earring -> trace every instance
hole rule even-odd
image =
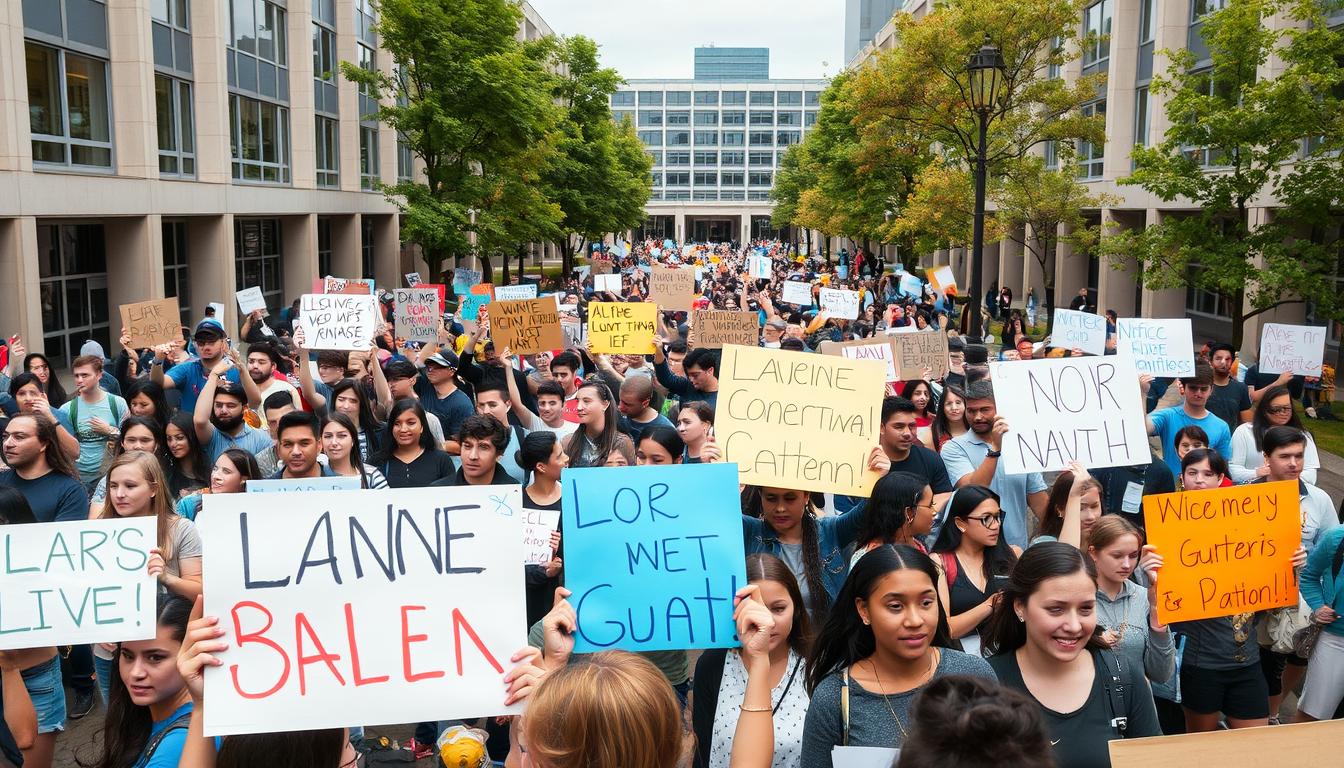
[[[1017,616],[1019,622],[1025,622],[1025,618],[1024,615],[1019,613]]]

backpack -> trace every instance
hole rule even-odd
[[[136,762],[133,768],[141,768],[148,764],[167,735],[173,731],[188,728],[191,712],[187,711],[172,721],[149,741]]]
[[[949,590],[957,578],[959,565],[954,552],[940,552],[939,555],[941,559]]]

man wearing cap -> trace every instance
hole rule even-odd
[[[228,358],[217,361],[200,392],[193,410],[193,420],[197,436],[212,464],[227,449],[237,447],[255,456],[272,447],[273,442],[268,431],[250,427],[243,418],[247,403],[241,387],[227,375],[236,372],[236,368]]]
[[[763,331],[763,341],[762,346],[768,348],[776,349],[780,348],[780,344],[784,333],[788,327],[788,323],[781,317],[775,316],[768,320],[765,325]]]
[[[193,333],[193,341],[197,350],[197,358],[174,366],[165,373],[164,361],[169,351],[169,345],[161,345],[155,348],[151,369],[151,380],[167,389],[177,389],[181,394],[181,410],[194,412],[197,401],[211,376],[211,371],[224,359],[227,349],[227,335],[219,320],[207,317],[197,324]],[[238,367],[232,367],[224,374],[233,384],[242,386],[247,392],[247,407],[260,408],[262,402],[260,394],[250,382],[244,383]]]
[[[459,364],[459,357],[451,349],[442,348],[423,360],[423,366],[414,382],[414,393],[426,411],[438,417],[445,435],[456,435],[463,422],[476,411],[471,400],[457,385],[456,376]],[[457,453],[455,440],[449,439],[447,443],[449,453]]]

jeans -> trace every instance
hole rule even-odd
[[[105,704],[110,703],[110,691],[112,676],[120,673],[115,659],[104,659],[94,655],[94,664],[96,672],[97,684]]]
[[[39,734],[65,731],[67,713],[65,693],[61,678],[59,655],[43,663],[22,671],[22,678],[35,709]]]

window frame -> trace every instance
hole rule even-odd
[[[114,136],[115,119],[113,109],[110,70],[110,61],[72,50],[31,39],[25,39],[25,72],[28,64],[28,50],[30,46],[52,52],[55,58],[54,83],[47,83],[52,86],[52,95],[58,105],[62,135],[40,133],[30,130],[30,140],[33,145],[44,144],[61,146],[63,160],[59,162],[39,159],[34,145],[32,154],[34,170],[58,169],[110,174],[115,172],[117,159]],[[71,133],[71,119],[69,75],[67,60],[71,55],[102,66],[102,100],[105,110],[105,130],[108,137],[106,141],[76,138]],[[83,147],[92,150],[107,150],[107,165],[75,163],[75,147]],[[29,102],[30,116],[32,111],[31,89],[31,74],[27,72],[24,93]],[[90,88],[90,114],[94,114],[93,105],[97,102]]]

